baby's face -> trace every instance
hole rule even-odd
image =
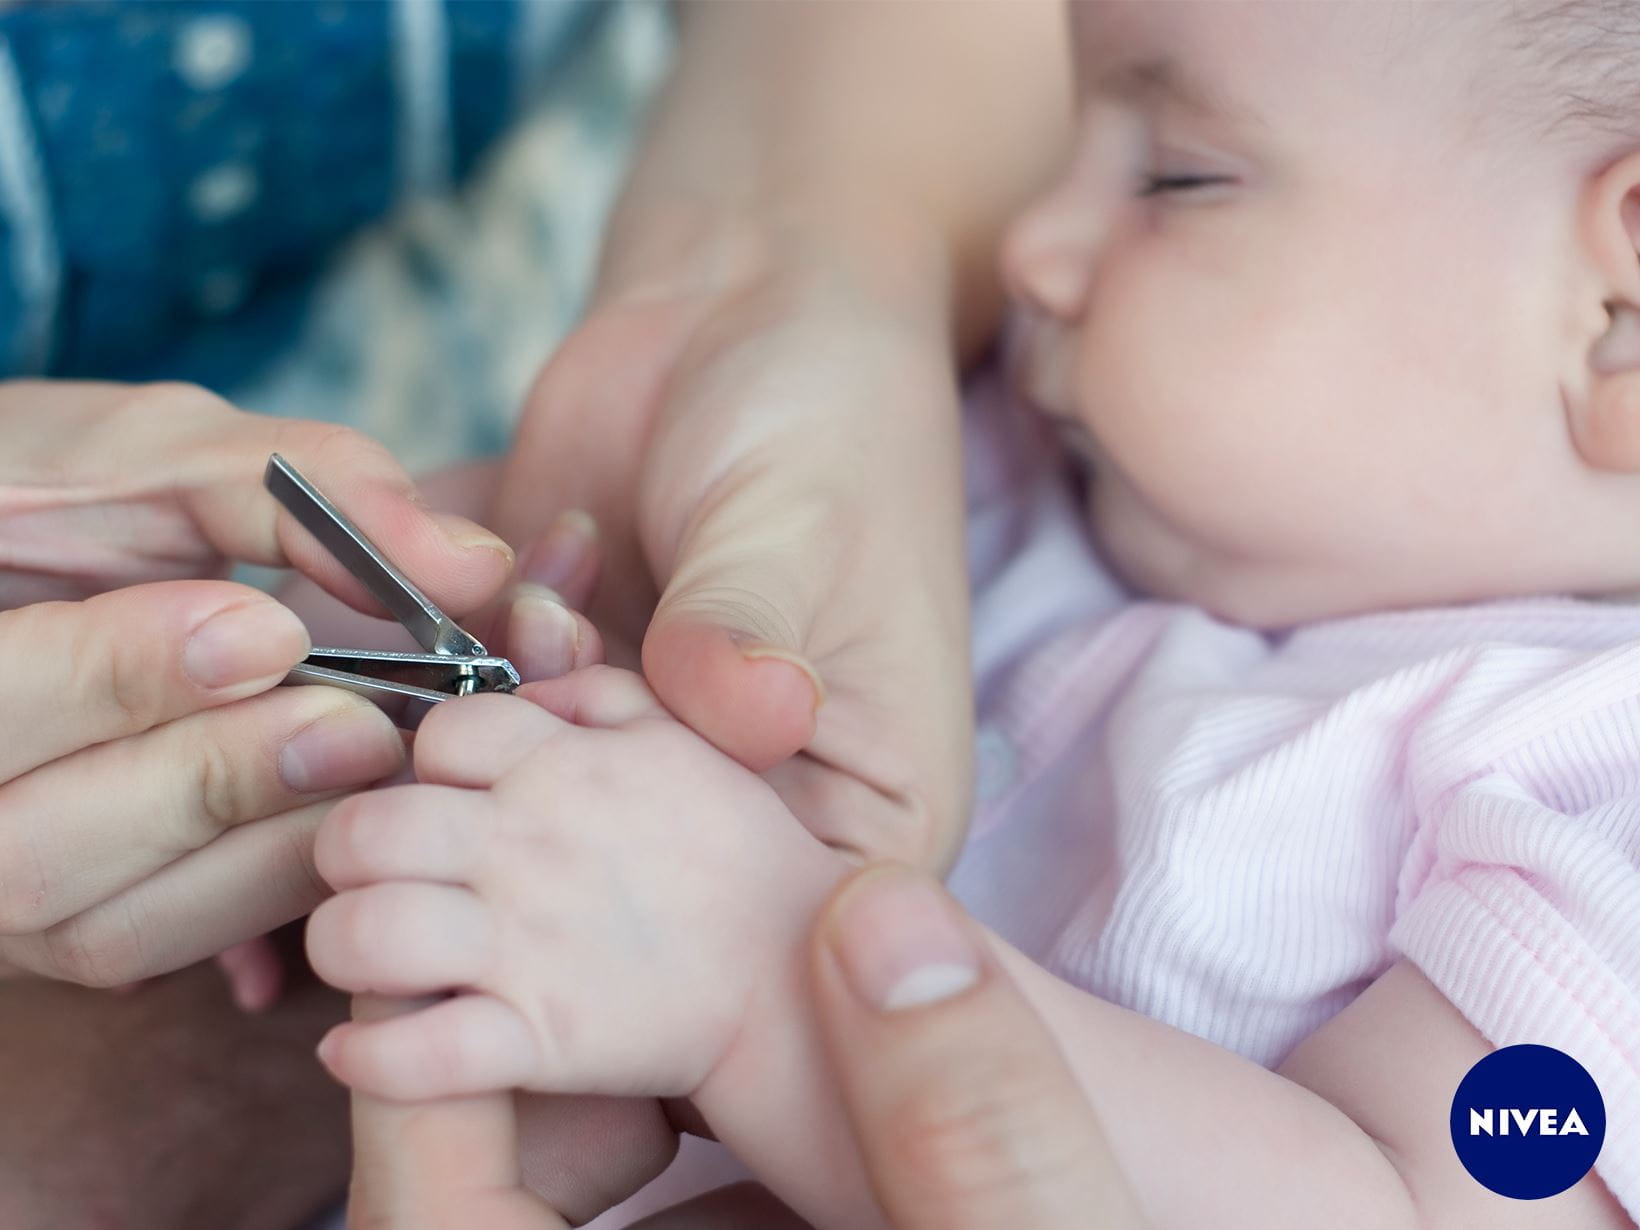
[[[1072,20],[1084,117],[1068,171],[1018,222],[1006,245],[1005,274],[1023,308],[1014,356],[1021,384],[1091,463],[1090,518],[1113,564],[1143,591],[1197,602],[1229,618],[1270,626],[1360,610],[1538,591],[1616,587],[1610,543],[1588,543],[1590,525],[1622,508],[1635,519],[1635,478],[1593,472],[1572,446],[1562,402],[1601,326],[1563,285],[1576,235],[1581,176],[1559,172],[1525,129],[1512,141],[1476,119],[1485,4],[1163,2],[1079,4]]]

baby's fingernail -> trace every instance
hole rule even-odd
[[[930,880],[902,867],[882,867],[863,872],[832,906],[827,938],[847,981],[856,996],[877,1011],[888,1014],[947,1000],[974,985],[980,978],[981,956],[954,902]]]
[[[404,756],[403,742],[385,714],[367,702],[354,702],[343,710],[326,715],[298,731],[280,751],[279,772],[286,787],[295,793],[318,793],[371,783],[396,770]]]
[[[185,644],[181,661],[186,674],[199,686],[212,690],[258,683],[270,685],[284,676],[312,647],[306,630],[294,612],[271,600],[256,600],[216,613],[199,626]]]
[[[546,533],[528,554],[522,570],[523,580],[549,588],[559,588],[565,585],[580,567],[597,540],[597,528],[594,519],[581,509],[572,509],[559,514]]]
[[[742,656],[751,661],[770,660],[784,662],[798,669],[806,675],[813,691],[813,710],[817,715],[827,696],[824,683],[814,666],[801,656],[788,650],[754,643],[740,645]]]
[[[538,585],[521,583],[514,587],[507,634],[507,645],[511,656],[526,680],[557,678],[573,669],[579,648],[580,625],[552,589]]]

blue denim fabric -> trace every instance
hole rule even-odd
[[[519,74],[540,72],[571,49],[601,6],[594,0],[203,0],[191,3],[41,3],[0,10],[0,35],[14,65],[21,116],[0,137],[13,151],[0,154],[0,375],[42,374],[132,379],[179,377],[219,387],[241,380],[291,335],[319,267],[350,234],[389,211],[412,188],[438,188],[463,176],[486,145],[507,127],[525,90]],[[429,143],[440,183],[407,185],[405,129],[418,109],[439,119]],[[45,228],[7,190],[20,157],[37,168]],[[421,102],[411,101],[404,68],[407,54],[421,66]],[[55,271],[51,293],[43,297],[27,275],[31,263]],[[406,51],[406,21],[420,22],[420,52]],[[527,65],[519,52],[522,41],[538,55]]]

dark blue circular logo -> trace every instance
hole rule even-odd
[[[1573,1187],[1590,1170],[1601,1150],[1607,1125],[1604,1102],[1593,1078],[1575,1059],[1551,1047],[1527,1044],[1501,1048],[1475,1063],[1458,1086],[1450,1110],[1450,1130],[1456,1153],[1472,1177],[1496,1194],[1523,1200],[1547,1198]]]

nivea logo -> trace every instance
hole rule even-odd
[[[1585,1177],[1599,1155],[1606,1127],[1604,1102],[1592,1077],[1575,1059],[1553,1048],[1528,1044],[1501,1048],[1476,1063],[1458,1086],[1451,1105],[1450,1130],[1456,1153],[1472,1177],[1495,1193],[1518,1199],[1541,1199],[1566,1190]]]
[[[1540,1135],[1588,1135],[1588,1131],[1575,1107],[1566,1111],[1562,1120],[1560,1111],[1553,1107],[1521,1109],[1513,1108],[1496,1108],[1495,1116],[1492,1107],[1482,1110],[1470,1109],[1469,1135],[1509,1135],[1512,1129],[1516,1135],[1526,1135],[1535,1132]]]

